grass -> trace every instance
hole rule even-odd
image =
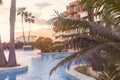
[[[98,78],[98,77],[91,75],[88,71],[89,66],[87,65],[83,66],[80,66],[75,68],[76,72],[77,70],[78,72],[86,75],[94,78],[97,80],[101,80],[99,79]]]
[[[87,66],[80,66],[75,68],[75,70],[81,73],[86,75],[91,76],[88,72],[88,67],[90,66],[85,65]]]

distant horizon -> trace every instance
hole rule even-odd
[[[51,35],[53,35],[51,31],[51,33],[44,34],[46,33],[44,31],[41,35],[40,33],[42,32],[38,31],[36,32],[32,32],[30,36],[36,36],[37,38],[41,37],[50,38],[53,40],[54,40],[54,36]],[[15,40],[20,37],[23,37],[22,32],[20,32],[16,34],[20,34],[16,36],[15,39]],[[3,39],[2,42],[3,44],[4,42],[7,43],[10,41],[8,40],[4,41]],[[25,34],[26,38],[28,35],[27,36],[28,32],[25,32],[26,36]],[[39,35],[38,36],[38,34],[39,34]]]

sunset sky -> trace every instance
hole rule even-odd
[[[26,7],[28,11],[32,12],[34,16],[35,14],[36,18],[36,23],[34,24],[32,24],[31,34],[34,35],[38,35],[39,33],[39,36],[50,36],[51,38],[52,34],[52,29],[51,27],[46,25],[45,22],[46,21],[51,18],[55,15],[54,10],[54,9],[60,12],[62,12],[66,10],[66,5],[70,4],[69,3],[69,2],[74,1],[76,0],[17,0],[17,8],[20,7]],[[12,0],[3,0],[3,3],[0,7],[0,33],[2,38],[2,42],[8,42],[9,40],[9,18],[10,2]],[[16,16],[16,21],[15,32],[16,37],[23,35],[21,34],[22,30],[21,25],[21,18],[20,16]],[[30,25],[26,24],[24,25],[25,27],[26,35],[27,37],[28,26]]]

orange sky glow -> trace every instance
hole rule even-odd
[[[68,3],[75,0],[17,0],[17,4],[16,2],[17,8],[20,7],[26,7],[28,12],[29,11],[32,12],[36,17],[35,22],[36,20],[35,24],[32,24],[31,29],[31,35],[36,36],[40,36],[49,37],[53,38],[53,34],[52,27],[47,25],[46,26],[46,21],[51,18],[52,18],[54,14],[55,15],[54,9],[60,11],[58,12],[62,12],[66,10],[66,5],[70,4]],[[3,0],[3,4],[0,7],[0,33],[2,40],[2,42],[9,42],[9,18],[10,2],[12,0]],[[21,18],[20,16],[16,16],[15,34],[16,37],[22,36]],[[27,24],[25,23],[24,25],[26,37],[28,34],[27,35],[29,28],[29,24]]]

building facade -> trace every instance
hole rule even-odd
[[[71,18],[78,19],[80,18],[80,13],[79,15],[80,10],[78,6],[78,1],[74,1],[70,3],[66,6],[66,11],[65,11],[62,13],[60,14],[67,18]],[[78,30],[71,30],[69,31],[59,32],[55,32],[55,35],[54,33],[55,40],[53,41],[58,42],[64,42],[66,40],[70,39],[70,37],[68,38],[63,38],[63,36],[71,35],[74,34],[72,35],[77,34],[78,34]]]
[[[66,11],[65,11],[62,13],[60,14],[67,18],[79,19],[79,18],[83,19],[88,20],[88,12],[83,10],[83,9],[78,6],[78,1],[77,0],[70,3],[66,6]],[[67,40],[71,39],[71,37],[66,38],[62,36],[67,36],[72,35],[72,37],[75,35],[82,35],[81,32],[83,30],[79,29],[74,29],[72,30],[60,32],[55,32],[55,34],[53,35],[55,38],[55,40],[53,41],[58,42],[63,42]],[[94,13],[94,21],[98,23],[101,21],[100,17],[96,15],[99,15],[96,13]],[[90,31],[86,32],[87,33]]]

